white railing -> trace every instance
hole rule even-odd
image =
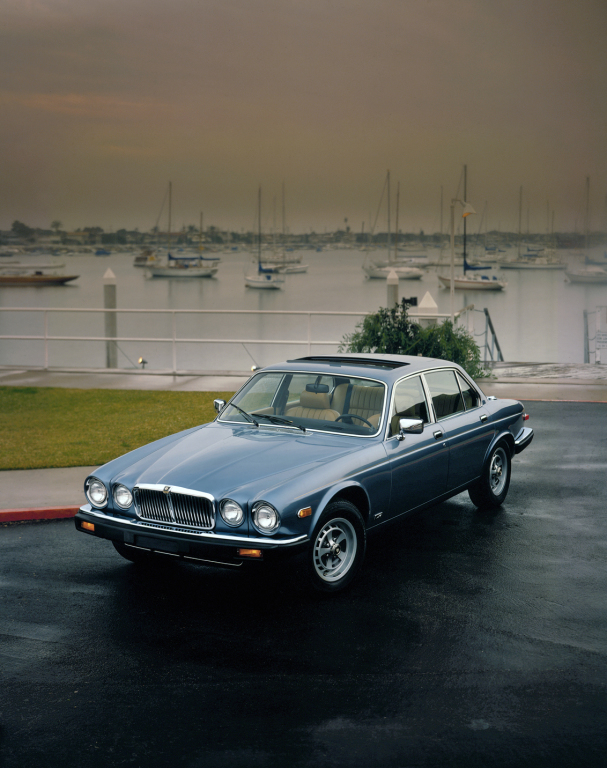
[[[42,333],[0,334],[0,341],[32,341],[43,342],[43,365],[34,367],[51,368],[49,346],[50,342],[105,342],[107,349],[114,344],[130,362],[132,368],[138,367],[120,347],[122,343],[162,343],[171,345],[171,373],[194,373],[193,369],[178,368],[177,349],[179,344],[199,344],[242,345],[249,355],[246,345],[291,346],[305,347],[308,355],[312,353],[312,348],[318,346],[338,348],[343,340],[313,337],[313,319],[318,318],[362,318],[370,312],[279,310],[250,310],[158,309],[54,308],[20,307],[0,307],[0,319],[3,313],[34,313],[42,315]],[[280,318],[292,317],[305,321],[301,324],[305,330],[302,338],[291,338],[287,339],[210,337],[200,338],[177,334],[177,319],[184,315],[199,316],[262,316]],[[119,336],[72,334],[51,334],[49,330],[49,317],[53,314],[61,315],[72,313],[88,315],[98,314],[104,317],[109,313],[128,316],[147,315],[170,318],[171,335],[158,336],[150,335],[129,335]],[[416,312],[413,308],[409,313],[411,320],[439,322],[449,318],[449,314],[435,313],[431,315]],[[473,320],[474,306],[470,305],[456,314],[456,323],[460,322],[473,332]],[[23,366],[22,362],[14,362],[0,358],[0,366]],[[70,366],[71,369],[97,367],[101,370],[102,366]]]

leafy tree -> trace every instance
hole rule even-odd
[[[60,230],[62,225],[61,221],[57,220],[53,220],[51,223],[51,229],[57,234],[59,230]]]
[[[456,327],[448,320],[439,325],[423,328],[408,317],[408,304],[404,298],[400,304],[396,304],[391,308],[380,308],[377,313],[369,314],[357,325],[354,333],[344,336],[338,351],[365,353],[373,352],[392,354],[417,355],[447,360],[459,364],[475,379],[488,375],[481,362],[480,351],[472,336],[463,327]]]
[[[15,219],[11,227],[12,232],[18,237],[23,238],[28,238],[33,236],[34,230],[23,223]]]

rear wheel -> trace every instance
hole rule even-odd
[[[475,506],[488,509],[499,507],[506,498],[509,487],[511,472],[511,457],[508,445],[504,442],[500,442],[494,448],[483,470],[482,476],[474,485],[469,488],[469,496]]]
[[[309,549],[307,566],[310,583],[315,589],[326,592],[337,592],[348,586],[360,570],[366,549],[366,533],[363,519],[358,510],[352,503],[342,500],[330,504],[320,518],[313,532]]]

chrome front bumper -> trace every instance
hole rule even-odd
[[[200,541],[221,546],[244,546],[265,549],[275,549],[292,547],[307,542],[310,538],[305,534],[285,539],[277,539],[266,537],[241,536],[232,534],[220,534],[208,531],[187,530],[167,524],[161,524],[140,520],[128,519],[107,514],[100,510],[93,510],[89,503],[80,507],[79,514],[95,518],[113,527],[133,533],[153,533],[170,538],[179,538]]]

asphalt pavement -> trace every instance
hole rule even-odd
[[[491,514],[477,512],[464,494],[371,536],[361,575],[347,592],[328,598],[305,592],[297,569],[248,574],[173,563],[173,567],[145,571],[122,559],[109,543],[77,532],[71,519],[0,526],[0,767],[113,768],[409,768],[603,768],[607,751],[607,517],[604,510],[607,461],[606,403],[534,402],[527,407],[536,438],[514,461],[510,493],[501,510]]]

